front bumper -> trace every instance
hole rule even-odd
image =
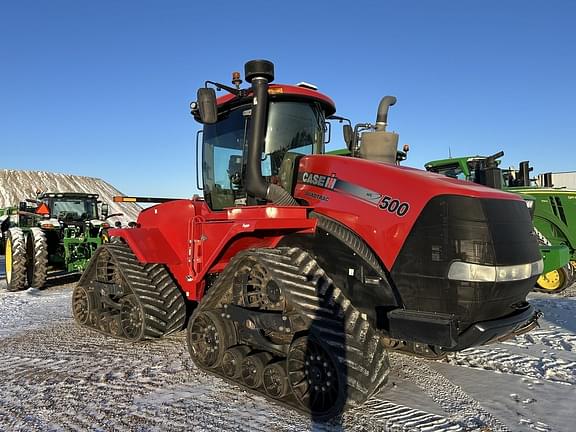
[[[471,347],[504,340],[527,332],[538,325],[538,319],[542,314],[531,305],[527,303],[508,316],[491,320],[481,321],[473,324],[463,331],[459,330],[458,321],[452,316],[423,312],[398,309],[390,312],[388,316],[390,327],[390,337],[397,339],[436,346],[443,351],[459,351]]]

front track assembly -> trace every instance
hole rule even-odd
[[[137,341],[158,338],[183,329],[186,318],[186,305],[183,295],[164,266],[159,264],[141,264],[127,245],[120,243],[110,243],[99,247],[81,278],[72,295],[72,309],[75,320],[81,325],[115,337],[131,341]]]
[[[334,417],[348,407],[360,405],[384,385],[388,377],[389,367],[385,341],[373,328],[364,315],[360,314],[309,254],[300,248],[253,249],[238,253],[217,279],[193,314],[189,322],[187,336],[189,351],[196,365],[205,371],[219,376],[242,387],[312,416],[319,420]]]

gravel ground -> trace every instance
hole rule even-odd
[[[542,328],[505,343],[470,349],[441,362],[424,360],[397,354],[391,356],[392,371],[390,381],[385,390],[362,407],[328,424],[316,424],[305,416],[276,405],[196,369],[189,358],[183,333],[156,342],[132,344],[117,341],[76,326],[71,318],[70,297],[75,279],[52,278],[48,289],[8,293],[0,280],[0,431],[112,431],[123,430],[146,431],[300,431],[304,430],[327,431],[337,430],[364,431],[522,431],[573,431],[571,416],[576,405],[576,323],[574,319],[576,301],[570,297],[530,294],[531,301],[546,313]]]

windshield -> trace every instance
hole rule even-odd
[[[429,171],[437,173],[445,176],[462,180],[466,180],[466,176],[461,168],[458,164],[447,165],[434,167],[429,168]]]
[[[98,217],[96,200],[90,200],[79,198],[51,198],[51,215],[62,220],[72,220],[76,221],[92,219],[97,219]]]
[[[250,123],[250,105],[244,105],[228,113],[220,114],[218,123],[204,126],[203,135],[203,173],[204,197],[212,209],[221,209],[244,204],[246,200],[244,181],[245,164],[244,157]],[[323,152],[324,138],[324,118],[322,109],[315,103],[279,101],[270,103],[264,149],[262,156],[262,174],[268,182],[273,182],[278,173],[286,152],[305,155]]]

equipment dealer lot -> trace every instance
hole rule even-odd
[[[158,430],[267,430],[289,431],[312,430],[403,430],[412,431],[521,430],[572,431],[571,415],[576,397],[576,324],[573,319],[576,309],[573,286],[563,297],[532,293],[528,299],[545,313],[541,328],[506,342],[471,349],[450,358],[447,362],[428,361],[400,354],[391,355],[391,377],[385,390],[371,399],[360,409],[347,412],[341,421],[337,419],[327,424],[315,424],[305,416],[278,406],[196,369],[186,351],[183,332],[155,342],[127,344],[78,327],[71,317],[70,298],[75,282],[60,284],[59,279],[52,279],[50,287],[43,291],[31,290],[9,294],[3,285],[4,256],[0,262],[0,430]]]

